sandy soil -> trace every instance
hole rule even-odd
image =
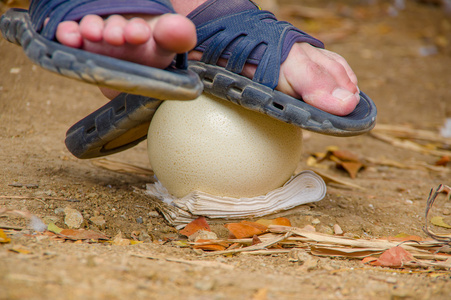
[[[62,242],[26,231],[27,219],[8,214],[0,216],[0,225],[11,233],[12,242],[0,245],[0,299],[304,299],[449,299],[451,292],[451,273],[431,274],[365,266],[358,260],[323,257],[315,269],[307,271],[284,255],[268,256],[239,255],[228,257],[206,257],[188,248],[179,248],[165,241],[182,237],[156,213],[152,200],[132,192],[134,187],[143,188],[151,177],[117,173],[97,167],[89,160],[77,160],[67,151],[64,144],[65,132],[74,123],[104,103],[104,99],[95,87],[58,76],[30,63],[20,48],[0,39],[0,197],[0,207],[30,212],[46,222],[53,221],[60,227],[65,227],[61,209],[71,207],[81,212],[85,220],[83,227],[95,230],[112,237],[121,232],[124,239],[139,235],[145,243],[126,246],[96,243]],[[396,10],[387,0],[364,5],[369,1],[303,1],[322,9],[321,16],[305,21],[292,17],[290,21],[325,39],[328,48],[344,56],[358,75],[360,86],[377,104],[379,124],[407,125],[437,132],[451,114],[451,20],[440,7],[407,0],[405,10]],[[325,199],[288,216],[294,226],[303,227],[318,218],[315,226],[318,232],[331,232],[332,224],[339,224],[346,233],[363,238],[390,236],[405,233],[426,237],[423,232],[425,203],[430,190],[441,184],[451,185],[450,173],[370,165],[351,182],[364,187],[365,191],[330,185]],[[422,162],[433,165],[439,157],[398,148],[367,135],[348,138],[337,138],[307,133],[302,165],[311,153],[322,152],[331,145],[350,150],[363,157],[386,158],[403,163]],[[132,149],[109,158],[149,168],[145,142]],[[206,267],[168,260],[169,257],[183,260],[219,262],[216,267]],[[451,203],[438,203],[436,211],[449,218]],[[346,173],[331,167],[327,172],[344,180],[351,181]],[[100,227],[87,220],[94,216],[103,216],[107,223]],[[212,229],[224,238],[227,234],[222,225],[215,225]],[[281,1],[280,14],[286,14],[286,5],[298,1]],[[9,199],[2,196],[32,196],[36,199]],[[29,250],[29,254],[13,252],[12,248]],[[328,10],[340,18],[332,18],[324,15]],[[151,256],[155,259],[140,258],[133,254]],[[1,2],[0,13],[8,8]],[[57,197],[63,200],[49,200],[48,197]]]

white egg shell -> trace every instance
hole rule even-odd
[[[193,101],[165,101],[157,110],[151,122],[148,133],[148,152],[151,165],[158,179],[171,194],[180,198],[194,191],[201,191],[215,195],[239,198],[263,195],[283,185],[292,175],[300,160],[302,145],[302,132],[299,128],[210,95],[202,95]]]

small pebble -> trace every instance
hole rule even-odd
[[[65,215],[64,223],[70,228],[78,229],[81,225],[83,222],[83,217],[81,213],[75,209],[66,207],[64,211]]]
[[[392,277],[388,277],[386,280],[387,283],[395,284],[399,281],[397,279]]]
[[[21,69],[22,68],[11,68],[10,70],[10,74],[16,74],[20,73]]]
[[[202,291],[209,291],[213,290],[215,285],[215,282],[216,281],[207,279],[208,280],[201,280],[196,282],[195,284],[195,288]]]
[[[313,219],[311,223],[314,225],[317,225],[321,223],[322,222],[318,219],[317,218]]]
[[[316,231],[315,227],[314,227],[311,225],[307,225],[302,228],[302,229],[307,231],[314,232]]]
[[[57,208],[54,210],[54,211],[56,215],[64,214],[65,209],[61,207]]]
[[[143,222],[143,218],[142,217],[138,217],[137,219],[136,217],[136,221],[138,224],[142,224]]]
[[[201,239],[208,240],[214,240],[218,239],[217,235],[213,232],[204,230],[198,230],[198,231],[190,236],[189,235],[189,240],[195,242]]]
[[[336,225],[333,225],[334,234],[336,235],[340,235],[340,236],[344,234],[343,230],[341,228],[338,224],[334,224]]]
[[[151,211],[147,214],[151,217],[159,217],[159,213],[156,211]]]
[[[106,222],[103,216],[94,216],[96,217],[91,217],[90,220],[92,223],[100,227],[104,225],[105,225]]]

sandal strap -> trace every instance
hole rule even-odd
[[[153,14],[157,15],[167,13],[174,13],[174,10],[169,0],[111,0],[107,1],[103,0],[32,0],[30,5],[29,12],[31,20],[35,30],[41,34],[45,39],[53,40],[55,35],[58,24],[63,21],[77,21],[88,14],[93,14],[101,16],[115,14],[131,14],[135,13],[144,14]],[[50,20],[44,25],[46,19]]]
[[[316,47],[324,48],[324,44],[306,33],[296,28],[288,22],[278,21],[272,13],[261,10],[249,0],[209,0],[187,16],[196,24],[198,40],[195,50],[203,52],[200,62],[216,65],[221,57],[228,60],[225,69],[237,74],[241,73],[246,63],[257,65],[256,71],[252,80],[273,89],[278,85],[280,66],[286,59],[295,42],[306,42]],[[239,12],[235,10],[242,8],[246,9]]]

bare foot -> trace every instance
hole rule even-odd
[[[279,81],[278,85],[276,89],[295,98],[302,98],[307,103],[324,111],[337,115],[346,115],[350,113],[354,110],[360,99],[357,78],[346,60],[339,55],[330,51],[314,47],[307,43],[296,43],[292,48],[286,60],[281,66]],[[176,12],[187,16],[191,11],[199,5],[204,3],[207,0],[194,0],[190,1],[182,0],[171,0]],[[249,64],[245,66],[242,74],[247,77],[252,78],[257,67]],[[195,60],[200,60],[202,53],[192,51],[189,58]],[[219,65],[225,65],[224,61],[219,61]]]
[[[113,15],[105,19],[95,15],[86,15],[79,23],[71,21],[62,22],[57,28],[56,37],[59,42],[67,46],[83,49],[92,52],[158,68],[165,68],[170,65],[176,53],[183,53],[192,49],[196,43],[196,32],[193,23],[185,17],[177,14],[166,14],[159,16],[150,16],[146,15],[138,16],[127,16]],[[117,96],[120,92],[111,89],[101,88],[104,95],[111,99]]]

